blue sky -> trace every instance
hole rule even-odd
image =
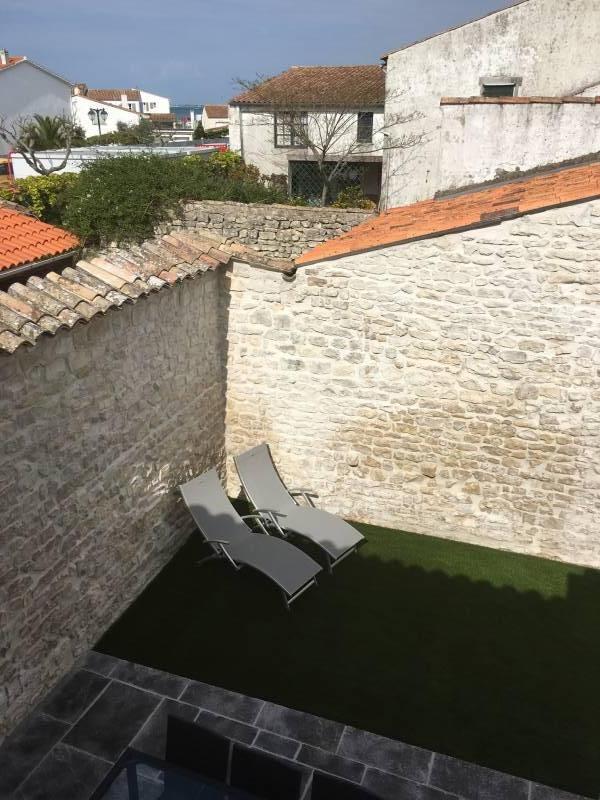
[[[2,0],[2,21],[0,27],[0,46],[15,54],[24,54],[74,82],[84,82],[93,87],[137,86],[169,96],[173,102],[224,102],[236,92],[234,78],[276,74],[292,65],[376,63],[383,52],[510,4],[508,0],[171,0]]]

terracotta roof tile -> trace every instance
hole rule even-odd
[[[203,109],[206,113],[206,117],[213,119],[220,119],[228,117],[228,105],[206,104]]]
[[[140,90],[135,88],[115,89],[94,89],[88,88],[85,96],[93,100],[102,101],[121,101],[122,95],[126,96],[127,101],[140,101],[141,97]]]
[[[373,249],[482,226],[524,214],[600,196],[600,161],[583,166],[560,168],[550,173],[515,180],[504,184],[451,197],[424,201],[411,205],[392,209],[354,228],[337,238],[328,240],[303,254],[295,261],[298,266]]]
[[[261,105],[321,107],[355,109],[383,106],[385,99],[385,75],[381,65],[358,65],[356,66],[297,66],[265,81],[257,87],[238,95],[231,100],[232,105]]]
[[[9,67],[26,60],[26,56],[9,56],[6,64],[0,63],[0,70]]]
[[[71,328],[78,322],[91,322],[95,316],[126,304],[138,302],[142,297],[166,287],[229,264],[232,258],[238,258],[271,270],[290,273],[294,270],[291,262],[271,259],[247,247],[235,250],[222,238],[185,232],[175,232],[169,235],[126,248],[112,248],[93,258],[80,260],[75,266],[65,268],[61,273],[51,272],[44,276],[32,276],[23,284],[13,282],[6,291],[0,291],[0,352],[11,353],[24,344],[33,345],[42,334],[54,334],[61,328]]]
[[[79,246],[79,242],[75,236],[57,227],[41,222],[37,218],[0,204],[0,270],[4,270],[33,263],[37,261],[74,250]]]

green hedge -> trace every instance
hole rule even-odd
[[[230,152],[216,153],[207,158],[196,155],[172,158],[149,154],[106,157],[87,163],[79,174],[63,174],[29,178],[17,181],[15,190],[3,190],[0,195],[30,208],[42,219],[62,226],[73,232],[85,243],[100,244],[110,242],[140,241],[153,235],[156,225],[178,209],[181,201],[205,199],[268,203],[286,203],[288,199],[283,189],[261,176],[257,169],[244,164],[240,157]]]

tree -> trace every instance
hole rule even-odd
[[[363,115],[363,127],[361,131],[361,112],[322,106],[311,107],[304,97],[295,97],[289,89],[285,92],[274,91],[271,79],[260,76],[251,80],[235,79],[241,89],[254,92],[253,115],[257,122],[272,127],[275,120],[275,130],[281,132],[290,145],[309,150],[319,175],[322,188],[320,202],[325,206],[331,197],[332,188],[340,177],[346,165],[363,157],[382,153],[385,164],[392,150],[411,150],[426,141],[425,132],[413,129],[397,134],[398,127],[415,122],[423,116],[417,111],[387,115],[384,123],[375,127],[371,116]]]
[[[205,138],[206,134],[201,120],[199,120],[194,131],[193,138],[195,140],[200,140]]]
[[[61,170],[66,166],[73,146],[83,141],[83,130],[68,116],[45,116],[37,114],[32,117],[20,117],[10,123],[0,117],[0,137],[11,149],[22,155],[26,163],[38,174],[47,175]],[[38,155],[42,150],[64,149],[64,156],[60,163],[47,165]]]

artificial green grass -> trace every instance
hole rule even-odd
[[[259,697],[564,789],[593,796],[600,792],[600,572],[530,557],[359,524],[368,541],[361,550],[303,595],[287,613],[278,590],[266,579],[248,569],[236,572],[223,562],[196,563],[207,551],[195,534],[100,641],[96,648],[112,655]]]

